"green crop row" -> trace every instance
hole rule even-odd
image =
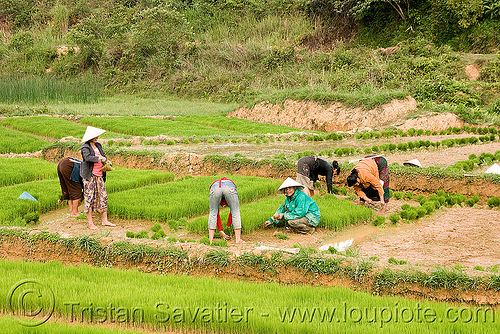
[[[496,151],[494,154],[485,152],[481,153],[479,157],[474,154],[469,154],[468,160],[456,162],[454,165],[448,168],[456,168],[465,171],[471,171],[477,166],[489,166],[496,161],[500,161],[500,151]]]
[[[81,139],[85,132],[86,126],[58,117],[40,116],[35,116],[33,117],[12,117],[4,119],[0,122],[1,125],[13,128],[13,129],[45,137],[59,139],[70,136]],[[102,138],[108,138],[118,136],[120,136],[109,132],[102,135]]]
[[[0,154],[13,153],[19,153],[34,152],[40,150],[50,143],[33,135],[16,131],[0,126]]]
[[[339,199],[332,195],[327,195],[323,197],[315,196],[314,198],[321,212],[321,218],[318,227],[334,230],[339,230],[346,226],[368,221],[373,217],[373,210],[362,206],[356,205],[346,200]],[[269,219],[284,202],[286,196],[280,196],[263,199],[256,202],[241,205],[240,210],[243,232],[247,233],[261,228],[264,222]],[[188,229],[190,232],[202,234],[207,232],[208,215],[198,218],[187,224]],[[221,210],[221,220],[226,223],[229,213],[228,208]],[[226,232],[231,234],[231,229],[227,228],[223,223]]]
[[[18,218],[22,217],[30,212],[47,212],[54,209],[58,206],[57,201],[60,197],[61,191],[58,179],[47,179],[45,180],[28,182],[0,188],[0,197],[2,200],[0,203],[0,222],[6,224],[23,225]],[[117,192],[129,189],[160,182],[168,182],[174,179],[174,174],[160,171],[150,170],[146,171],[140,170],[117,168],[115,171],[109,172],[106,184],[107,192],[111,194]],[[16,199],[25,191],[37,199],[36,201],[25,199]],[[54,172],[56,167],[54,164]]]
[[[52,179],[57,177],[56,165],[41,159],[29,158],[0,158],[0,187],[12,185],[36,180],[47,179]]]
[[[221,176],[188,178],[165,184],[159,184],[141,188],[124,191],[109,196],[110,206],[108,210],[110,214],[118,217],[135,219],[140,218],[156,221],[166,221],[172,219],[178,219],[182,217],[193,217],[209,212],[209,186]],[[240,203],[250,202],[275,193],[281,182],[280,180],[255,177],[236,176],[229,176],[236,184]]]
[[[363,149],[351,147],[339,147],[333,150],[333,153],[337,156],[347,156],[357,154],[377,154],[383,152],[407,151],[422,148],[426,149],[444,147],[450,147],[462,145],[471,145],[496,140],[496,136],[493,134],[486,136],[449,139],[445,139],[441,141],[432,142],[428,140],[423,140],[403,142],[397,144],[393,143],[370,146]]]
[[[437,131],[425,130],[421,129],[409,128],[406,132],[402,129],[392,130],[375,131],[367,132],[362,132],[354,134],[355,139],[373,139],[393,137],[397,136],[404,137],[422,136],[424,135],[428,136],[443,135],[449,135],[465,133],[482,134],[497,134],[498,132],[497,128],[493,127],[476,127],[464,126],[463,128],[455,127],[450,127],[445,130]]]

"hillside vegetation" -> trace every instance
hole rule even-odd
[[[279,103],[287,99],[317,101],[325,104],[336,101],[352,106],[373,107],[411,94],[420,104],[420,108],[432,111],[452,111],[468,122],[499,124],[500,106],[500,57],[499,53],[500,1],[496,0],[246,0],[56,0],[0,0],[0,28],[3,37],[0,46],[0,112],[10,112],[18,104],[44,105],[48,102],[85,103],[99,101],[102,97],[122,93],[145,97],[172,97],[251,105],[263,101]]]

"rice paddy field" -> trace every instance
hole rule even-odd
[[[99,102],[50,106],[48,115],[19,115],[0,119],[0,277],[0,333],[472,333],[497,333],[500,329],[498,315],[500,299],[500,244],[497,231],[500,226],[499,176],[484,173],[485,169],[500,160],[500,142],[496,128],[485,126],[437,129],[433,131],[383,129],[356,134],[316,132],[224,116],[238,106],[210,103],[120,98],[99,98]],[[58,204],[61,192],[55,166],[65,156],[79,157],[80,140],[88,124],[108,131],[99,139],[116,169],[107,173],[108,215],[116,227],[99,226],[100,214],[93,214],[99,231],[88,230],[85,214],[71,219],[66,203]],[[327,194],[324,177],[319,180],[314,198],[322,215],[315,233],[308,235],[293,234],[283,226],[263,228],[263,224],[285,200],[275,192],[286,177],[296,178],[296,159],[313,154],[340,162],[342,174],[334,177],[333,194]],[[361,205],[351,188],[345,187],[345,178],[360,156],[383,153],[390,163],[391,195],[387,213],[381,214],[376,207]],[[209,211],[208,190],[212,182],[221,177],[231,178],[237,186],[242,222],[242,244],[235,244],[233,228],[225,226],[230,210],[221,207],[220,215],[225,231],[233,237],[227,242],[217,232],[213,245],[208,242],[207,224]],[[414,157],[426,165],[419,169],[401,165]],[[348,250],[336,250],[332,244],[353,240]],[[26,191],[36,200],[18,199]],[[62,143],[59,139],[71,136],[76,138]]]

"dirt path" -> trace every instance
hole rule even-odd
[[[280,249],[292,253],[297,246],[317,248],[322,245],[354,239],[353,248],[359,250],[360,256],[367,257],[376,256],[380,261],[380,265],[385,266],[389,258],[406,261],[410,264],[430,268],[437,266],[451,267],[460,264],[471,274],[475,266],[480,266],[486,269],[500,264],[500,211],[481,208],[447,208],[437,212],[431,216],[411,224],[402,223],[397,226],[377,227],[367,224],[350,227],[338,232],[318,228],[314,234],[305,236],[287,232],[284,228],[261,229],[244,235],[245,245],[235,244],[233,240],[229,241],[227,250],[237,255],[247,252],[260,252],[266,249]],[[100,231],[92,231],[87,228],[86,220],[67,217],[67,209],[61,209],[42,216],[39,228],[51,232],[57,232],[63,237],[69,238],[75,236],[91,234],[96,237],[100,237],[105,242],[124,240],[156,246],[167,246],[168,242],[145,239],[130,239],[125,236],[127,231],[138,232],[142,230],[149,230],[155,223],[141,220],[110,219],[118,225],[114,227],[100,227]],[[161,224],[168,236],[174,236],[178,238],[199,240],[203,235],[192,234],[182,229],[176,232],[171,232],[166,224]],[[202,244],[192,243],[176,244],[186,250],[202,254],[211,248]],[[387,215],[398,211],[403,202],[391,201]],[[289,239],[283,240],[277,238],[276,233],[285,233]],[[95,216],[95,221],[99,222],[100,217]]]

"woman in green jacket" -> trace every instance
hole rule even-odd
[[[293,232],[304,234],[313,233],[320,220],[321,215],[318,207],[314,200],[302,191],[303,187],[301,184],[290,178],[287,178],[279,188],[278,192],[286,195],[285,203],[281,206],[269,220],[264,223],[264,227],[271,225],[271,224],[276,225],[281,222],[286,222]]]

